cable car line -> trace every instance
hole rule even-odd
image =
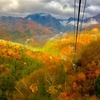
[[[74,0],[74,36],[76,33],[75,22],[75,18],[76,18],[75,14],[76,10],[76,0]]]
[[[81,4],[81,0],[79,0],[79,2],[78,13],[77,26],[76,31],[75,44],[75,56],[77,52],[77,48],[78,36],[79,30],[79,26],[80,14]]]
[[[80,33],[82,29],[82,25],[84,18],[84,16],[86,5],[87,0],[85,0],[83,11],[82,20],[80,26]]]

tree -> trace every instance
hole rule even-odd
[[[95,91],[96,96],[100,98],[100,75],[96,78],[95,83],[95,87],[94,85]]]
[[[100,58],[100,40],[96,40],[98,41],[93,41],[85,47],[81,53],[81,55],[82,65],[86,66],[87,64],[92,62],[93,61],[97,63],[99,62]]]
[[[1,89],[0,91],[0,100],[7,100],[5,95],[3,91]]]

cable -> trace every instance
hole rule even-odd
[[[86,6],[87,0],[85,0],[84,6],[82,19],[80,27],[80,32],[82,29],[82,25],[84,17],[85,10]]]
[[[74,36],[76,32],[75,24],[75,20],[76,16],[75,18],[76,6],[76,0],[74,0]]]
[[[78,17],[77,24],[76,35],[75,48],[75,54],[76,56],[77,48],[77,44],[78,38],[77,40],[78,37],[79,25],[80,13],[81,4],[81,0],[79,0],[79,4],[78,13]]]
[[[74,37],[76,37],[76,26],[75,25],[76,25],[75,21],[76,15],[76,0],[74,0],[74,33]],[[75,52],[77,51],[74,49],[75,50],[74,53],[74,60],[76,57]],[[74,47],[77,47],[75,45],[77,44],[75,42]]]

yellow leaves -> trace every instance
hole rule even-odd
[[[13,50],[12,49],[8,49],[8,55],[12,55],[13,54]]]
[[[57,88],[60,89],[62,88],[62,85],[58,85]]]
[[[32,56],[32,52],[30,51],[26,51],[26,55],[30,56],[31,58]]]
[[[34,93],[38,91],[38,88],[37,83],[35,83],[31,85],[30,88],[31,92]]]
[[[48,93],[52,95],[57,93],[57,88],[56,90],[55,86],[50,86],[47,91]]]
[[[70,38],[64,39],[62,39],[59,43],[55,45],[55,48],[58,48],[59,52],[60,52],[59,55],[62,56],[60,55],[72,56],[74,52],[74,50],[75,38],[74,37],[72,38],[71,36]],[[82,51],[82,47],[88,45],[91,41],[96,40],[97,40],[98,36],[99,38],[100,36],[97,35],[99,34],[92,34],[94,35],[90,34],[84,33],[86,34],[80,34],[78,38],[77,50],[80,52],[81,49]],[[56,50],[57,49],[55,49],[55,50]]]
[[[99,29],[97,28],[93,28],[91,31],[92,34],[95,34],[99,32]]]
[[[52,85],[48,87],[47,92],[52,95],[54,95],[60,92],[58,91],[62,89],[62,85],[60,84],[58,85]]]
[[[5,57],[6,58],[14,58],[19,60],[20,58],[21,60],[21,56],[19,52],[19,51],[22,47],[22,45],[8,41],[0,40],[0,48],[1,52],[0,50],[0,55]],[[16,47],[17,45],[17,49]]]
[[[59,58],[55,56],[51,55],[47,53],[35,52],[35,53],[31,51],[27,51],[25,52],[27,56],[37,59],[42,60],[46,67],[47,66],[59,64]]]
[[[78,43],[85,45],[84,46],[88,44],[93,40],[92,35],[88,34],[81,34],[78,39]]]

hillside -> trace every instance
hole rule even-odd
[[[36,45],[40,45],[38,44],[43,42],[43,41],[45,42],[46,40],[54,35],[54,33],[49,29],[31,20],[28,20],[24,18],[18,17],[13,17],[9,16],[7,17],[3,16],[1,17],[0,18],[0,38],[2,39],[9,40],[11,41],[20,43],[25,44],[25,41],[26,43],[28,39],[31,39],[35,42],[30,41],[33,42],[30,44]],[[40,40],[39,38],[42,36],[46,36],[44,38]]]
[[[25,17],[26,18],[20,17],[5,16],[1,16],[0,19],[0,39],[4,39],[9,41],[9,40],[13,42],[17,42],[18,43],[31,45],[35,46],[44,45],[48,40],[49,39],[62,32],[62,33],[65,32],[70,32],[74,30],[74,19],[76,23],[77,19],[78,18],[69,17],[71,18],[65,19],[58,19],[47,13],[36,13],[34,14],[30,14]],[[99,18],[100,14],[97,15],[93,17],[90,17],[83,20],[83,26],[82,24],[83,28],[85,28],[90,27],[90,28],[95,25],[96,26],[100,26],[99,23],[100,18],[99,20]],[[81,23],[81,18],[80,21]]]
[[[90,30],[85,30],[81,32],[80,36],[78,38],[77,51],[75,55],[75,48],[74,50],[75,42],[75,37],[73,33],[67,34],[50,39],[43,47],[24,46],[20,44],[11,42],[10,41],[0,40],[0,50],[1,48],[0,55],[1,59],[0,60],[0,99],[3,100],[99,100],[100,92],[99,93],[100,89],[99,85],[100,79],[99,75],[100,73],[100,44],[99,46],[100,41],[100,37],[99,28],[94,28]]]

